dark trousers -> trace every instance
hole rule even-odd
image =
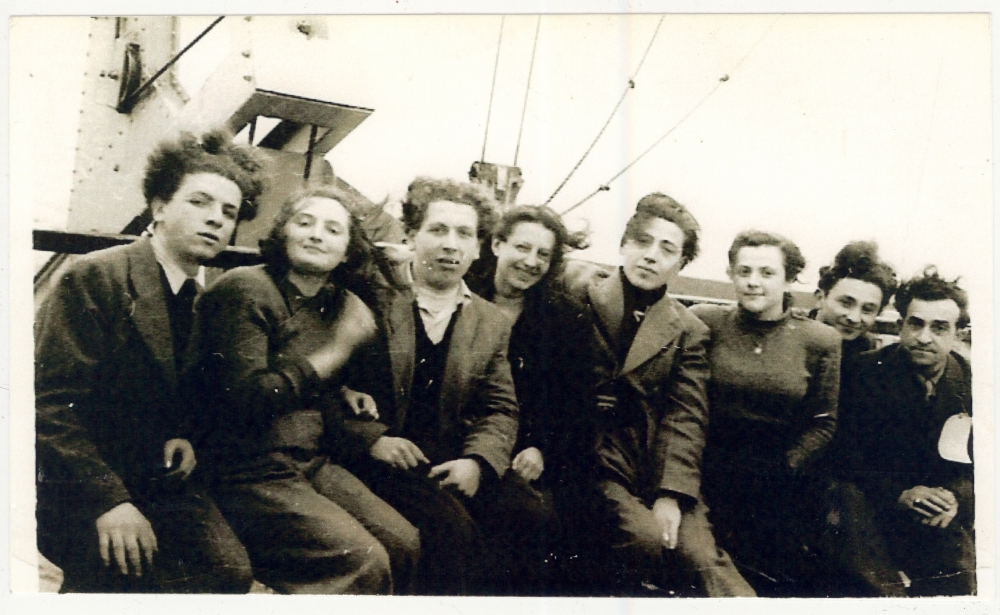
[[[916,595],[974,595],[976,591],[974,542],[971,529],[961,523],[965,515],[961,514],[945,529],[922,525],[911,511],[887,510],[876,512],[863,492],[852,483],[838,481],[833,486],[833,509],[829,519],[834,528],[836,559],[844,570],[861,578],[876,594],[889,596]],[[905,592],[899,571],[903,571],[914,584]],[[960,500],[960,514],[963,505],[971,507],[972,502]]]
[[[628,591],[633,591],[644,581],[665,589],[677,585],[678,579],[665,578],[671,572],[668,560],[668,552],[663,545],[661,527],[652,514],[651,504],[634,494],[627,486],[612,480],[601,480],[598,485],[606,512],[614,569],[619,585]],[[695,578],[704,594],[711,597],[756,596],[755,592],[739,573],[727,553],[717,546],[707,516],[708,508],[700,500],[692,510],[683,513],[675,556],[687,575]]]
[[[218,504],[249,552],[255,575],[262,582],[282,593],[331,594],[386,594],[396,590],[404,592],[409,590],[419,553],[419,532],[388,504],[373,493],[358,479],[345,469],[322,456],[301,462],[277,453],[269,455],[271,472],[252,476],[230,475],[219,481],[215,490]]]
[[[416,588],[417,594],[436,595],[519,595],[537,593],[544,583],[539,564],[545,556],[538,546],[540,540],[549,534],[552,514],[543,497],[513,472],[508,472],[502,480],[484,478],[476,495],[471,499],[452,489],[442,489],[437,480],[427,478],[428,467],[422,466],[405,472],[376,460],[366,460],[351,467],[378,495],[391,504],[420,529],[422,553]]]
[[[73,521],[72,513],[67,514],[62,536],[61,553],[50,559],[62,568],[64,576],[61,592],[130,593],[247,593],[253,581],[250,563],[246,552],[205,490],[196,484],[183,482],[166,489],[154,484],[142,489],[133,489],[133,504],[150,522],[158,544],[152,569],[143,564],[143,577],[122,575],[115,561],[105,567],[100,556],[95,520]]]

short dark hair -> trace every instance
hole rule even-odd
[[[477,214],[477,237],[481,240],[491,235],[497,220],[497,203],[490,190],[481,184],[459,182],[448,179],[437,179],[426,177],[418,177],[409,185],[407,194],[402,204],[402,219],[407,231],[418,232],[424,221],[428,207],[434,202],[445,201],[469,205],[474,208]]]
[[[329,276],[334,283],[342,282],[345,273],[357,271],[370,257],[373,250],[356,216],[351,212],[356,211],[359,204],[351,194],[331,184],[319,184],[296,191],[284,203],[275,217],[271,228],[267,236],[259,240],[260,253],[263,261],[277,277],[284,277],[291,267],[287,252],[287,236],[285,231],[286,225],[301,208],[299,204],[310,198],[325,198],[334,200],[341,204],[349,214],[349,239],[345,259]]]
[[[755,230],[748,230],[738,234],[734,240],[728,252],[728,259],[730,267],[735,266],[738,253],[741,248],[748,247],[773,246],[779,248],[782,253],[785,272],[785,282],[795,282],[798,275],[806,267],[806,261],[799,248],[794,242],[778,234]]]
[[[962,329],[969,325],[970,321],[968,310],[968,294],[958,286],[960,278],[950,281],[943,278],[939,275],[936,266],[929,266],[924,270],[922,275],[916,276],[902,283],[896,293],[895,306],[901,317],[905,319],[908,308],[913,299],[928,301],[953,300],[960,309],[960,314],[956,324],[956,329]]]
[[[259,155],[248,146],[233,145],[231,133],[216,128],[199,136],[188,132],[182,132],[176,138],[162,141],[148,157],[143,184],[143,194],[148,206],[155,200],[170,201],[187,175],[201,172],[217,174],[234,182],[240,190],[242,199],[237,221],[251,220],[256,216],[258,207],[257,200],[264,187],[261,171],[263,165]]]
[[[898,287],[898,281],[894,270],[879,258],[877,243],[869,241],[855,241],[847,244],[836,255],[833,265],[820,267],[818,288],[825,293],[829,293],[840,280],[846,278],[857,279],[877,286],[882,292],[881,309],[886,306]]]
[[[623,246],[628,239],[636,239],[640,233],[644,232],[649,221],[654,218],[661,218],[676,225],[683,231],[684,239],[681,264],[682,268],[695,259],[699,252],[699,239],[700,227],[697,221],[687,209],[673,198],[662,193],[656,192],[647,195],[640,199],[637,205],[636,211],[627,223],[621,242]]]
[[[520,205],[508,210],[501,216],[492,237],[506,242],[517,225],[523,223],[537,223],[552,232],[555,238],[549,270],[536,287],[546,286],[561,279],[565,253],[574,250],[584,249],[588,247],[588,234],[586,230],[578,232],[569,232],[558,213],[546,206]],[[491,249],[485,249],[476,263],[467,276],[467,280],[476,292],[489,296],[493,293],[486,291],[492,286],[496,268],[497,260]]]

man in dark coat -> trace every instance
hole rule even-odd
[[[230,146],[222,135],[212,134],[197,140],[192,134],[163,145],[150,158],[144,190],[155,224],[152,238],[86,255],[70,268],[38,311],[36,323],[36,373],[38,529],[40,551],[64,570],[63,592],[247,592],[252,581],[247,555],[197,480],[187,409],[178,390],[178,376],[192,323],[192,306],[202,274],[201,264],[225,249],[239,217],[248,217],[261,186],[254,176],[259,165],[240,149]]]
[[[606,278],[596,278],[584,289],[575,289],[596,313],[596,392],[599,408],[598,487],[609,525],[608,530],[618,578],[629,592],[643,583],[665,589],[678,586],[678,580],[667,578],[667,553],[678,552],[682,565],[697,577],[703,592],[710,596],[754,596],[754,592],[736,569],[728,555],[716,546],[701,495],[701,460],[708,422],[707,382],[711,373],[705,352],[709,336],[707,327],[667,293],[667,285],[697,253],[699,225],[685,208],[667,195],[656,193],[643,198],[628,223],[622,241],[623,267]]]
[[[969,363],[954,351],[958,331],[968,324],[967,296],[955,283],[944,280],[932,269],[902,285],[896,295],[896,307],[903,319],[899,343],[861,355],[856,362],[846,366],[841,401],[845,422],[841,425],[840,450],[847,460],[841,478],[853,485],[843,512],[851,517],[848,550],[843,559],[849,567],[882,594],[903,595],[913,581],[911,593],[960,595],[975,593],[974,506],[971,437],[971,372]]]

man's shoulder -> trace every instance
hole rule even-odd
[[[699,314],[668,295],[667,298],[677,315],[679,323],[684,330],[693,334],[708,336],[710,332],[710,329],[706,322],[701,319]]]

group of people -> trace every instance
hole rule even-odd
[[[957,333],[969,323],[966,292],[931,269],[901,285],[870,242],[851,243],[821,273],[815,314],[790,306],[790,285],[806,265],[798,246],[777,234],[748,230],[733,240],[728,269],[739,304],[684,306],[667,292],[671,282],[698,254],[700,227],[688,208],[659,192],[640,199],[621,240],[622,265],[611,275],[563,255],[586,244],[546,207],[516,206],[502,213],[483,185],[425,178],[413,180],[401,208],[407,248],[379,249],[358,221],[356,197],[332,185],[312,184],[287,198],[260,247],[262,264],[231,269],[206,285],[204,265],[228,245],[238,222],[255,217],[263,172],[251,148],[235,145],[221,132],[163,142],[150,157],[143,189],[154,222],[148,237],[82,257],[62,274],[36,315],[37,507],[39,550],[64,570],[63,592],[247,592],[254,578],[280,593],[480,595],[902,595],[975,593],[971,427],[971,369],[957,349]],[[899,343],[878,348],[871,327],[892,296],[902,320]]]

